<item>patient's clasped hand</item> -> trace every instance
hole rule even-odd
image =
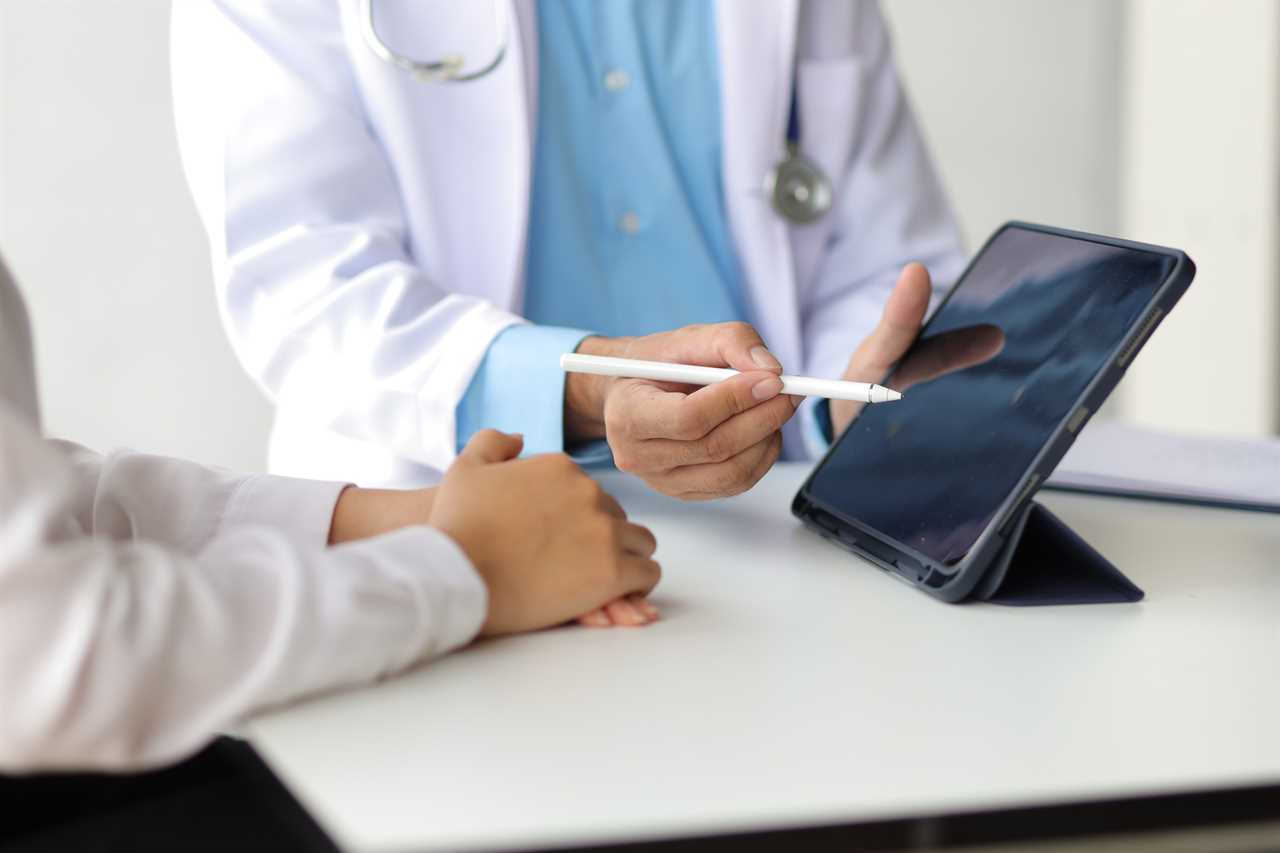
[[[364,538],[425,521],[461,546],[488,587],[488,612],[480,634],[489,635],[533,630],[565,622],[593,612],[603,604],[613,623],[635,626],[652,620],[658,613],[643,597],[657,585],[661,571],[652,558],[657,542],[646,528],[629,522],[619,503],[564,454],[546,454],[519,460],[522,437],[485,429],[474,436],[447,472],[440,487],[412,491],[348,489],[339,497],[329,541],[336,543]]]

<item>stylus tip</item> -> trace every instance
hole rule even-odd
[[[902,394],[892,389],[877,385],[873,385],[870,393],[871,403],[879,403],[896,401],[902,399]]]

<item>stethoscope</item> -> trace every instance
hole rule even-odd
[[[793,87],[790,104],[784,157],[765,175],[764,190],[776,212],[791,223],[802,225],[812,223],[826,215],[832,207],[832,186],[824,171],[801,151],[797,95]]]
[[[509,39],[506,18],[502,8],[505,4],[498,2],[493,3],[496,30],[499,34],[498,49],[493,57],[487,64],[475,71],[463,73],[464,57],[459,54],[447,55],[436,61],[426,62],[413,59],[390,48],[379,34],[376,25],[374,0],[361,0],[361,12],[360,21],[363,38],[369,50],[380,59],[398,68],[423,82],[457,83],[480,79],[495,70],[505,58]]]
[[[833,199],[831,182],[821,168],[800,150],[801,137],[797,93],[792,88],[783,158],[765,175],[763,190],[775,211],[787,221],[801,225],[814,222],[830,212]],[[499,34],[498,49],[489,62],[475,71],[464,72],[464,58],[459,54],[451,54],[434,61],[425,62],[409,57],[390,48],[379,34],[376,25],[374,0],[361,0],[361,30],[366,45],[375,56],[424,82],[459,83],[480,79],[495,70],[505,58],[509,41],[509,31],[502,3],[494,3],[496,29]]]

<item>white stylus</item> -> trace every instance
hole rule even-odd
[[[661,362],[568,353],[561,356],[560,365],[567,372],[645,379],[695,385],[709,385],[740,375],[738,370]],[[811,396],[868,403],[881,403],[899,400],[902,395],[897,391],[875,384],[782,375],[782,395]]]

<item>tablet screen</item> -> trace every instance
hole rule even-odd
[[[1106,245],[1009,226],[987,246],[885,384],[905,391],[901,401],[865,407],[812,478],[809,494],[825,505],[935,560],[953,565],[965,556],[1048,441],[1170,275],[1177,259],[1163,254]],[[973,359],[972,341],[984,340],[980,363],[904,388],[900,387],[925,365],[966,350]]]

